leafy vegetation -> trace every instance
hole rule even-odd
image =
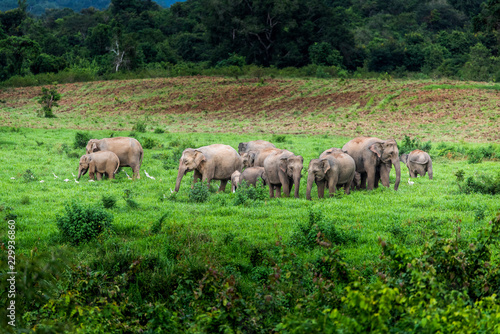
[[[495,2],[478,0],[467,1],[375,2],[368,5],[359,2],[343,1],[332,3],[320,0],[301,0],[297,3],[288,0],[279,5],[269,0],[263,2],[233,3],[206,0],[178,2],[167,8],[159,7],[170,5],[169,1],[122,0],[64,1],[17,1],[10,0],[0,6],[4,11],[0,13],[0,79],[5,86],[27,86],[44,84],[93,81],[98,79],[143,78],[204,74],[226,76],[238,79],[244,76],[258,77],[275,76],[277,71],[286,77],[340,78],[343,82],[348,77],[406,77],[424,78],[447,77],[457,79],[484,81],[498,81],[500,74],[496,33],[499,25]]]

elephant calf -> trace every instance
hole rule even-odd
[[[336,191],[337,186],[343,186],[346,194],[350,194],[350,189],[354,179],[356,167],[353,158],[339,149],[333,148],[323,152],[318,159],[312,159],[309,164],[307,186],[306,198],[311,201],[311,192],[313,181],[317,184],[319,198],[324,198],[325,183],[328,187],[330,195],[331,197]]]
[[[408,154],[404,154],[400,156],[400,161],[406,164],[409,170],[409,174],[411,178],[417,177],[418,174],[423,178],[428,171],[430,181],[433,177],[432,161],[428,153],[420,150],[414,150]]]
[[[94,174],[97,173],[97,180],[101,180],[103,174],[107,174],[109,179],[114,179],[114,175],[117,171],[120,166],[120,162],[118,156],[114,153],[110,151],[100,151],[93,153],[84,155],[80,158],[78,180],[82,176],[89,172],[89,178],[94,181]]]
[[[248,185],[252,185],[252,186],[256,187],[258,182],[259,178],[262,179],[264,185],[266,185],[268,181],[267,179],[267,175],[265,171],[264,167],[250,167],[245,169],[242,173],[234,172],[232,176],[233,191],[244,181],[246,181]],[[233,183],[233,176],[235,181]]]

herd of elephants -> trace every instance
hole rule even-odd
[[[231,181],[233,191],[244,181],[255,187],[260,178],[269,187],[269,197],[281,197],[281,187],[287,198],[293,186],[295,197],[299,198],[299,188],[304,158],[288,150],[276,148],[275,144],[262,140],[257,140],[239,144],[238,151],[228,145],[214,144],[197,148],[188,148],[184,150],[180,159],[178,173],[175,186],[175,192],[179,191],[182,178],[186,173],[194,171],[193,184],[200,179],[209,184],[211,180],[221,180],[219,191],[224,191],[228,181]],[[373,190],[381,182],[385,187],[389,187],[389,175],[393,164],[396,172],[395,190],[397,190],[401,179],[400,161],[404,162],[409,170],[410,177],[424,176],[427,172],[431,180],[433,176],[432,162],[428,153],[418,150],[400,156],[395,139],[383,140],[373,137],[358,137],[349,141],[341,148],[331,148],[324,151],[317,159],[313,159],[309,162],[306,198],[310,201],[312,185],[316,182],[319,198],[323,198],[326,184],[331,197],[337,188],[344,187],[345,194],[349,194],[352,188]],[[95,173],[99,181],[105,173],[112,179],[119,167],[131,166],[135,178],[141,178],[139,173],[144,154],[141,144],[136,139],[127,137],[116,137],[100,139],[90,139],[86,147],[86,155],[81,156],[78,179],[89,170],[89,176],[93,181]]]

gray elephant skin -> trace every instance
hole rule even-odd
[[[325,151],[321,154],[319,159],[312,159],[309,164],[308,173],[306,198],[311,201],[311,191],[313,183],[316,183],[318,191],[318,197],[323,199],[324,195],[325,185],[327,185],[330,196],[334,195],[337,187],[343,186],[346,194],[350,194],[350,188],[354,178],[356,166],[352,157],[337,148],[332,148]]]
[[[239,181],[241,176],[241,172],[239,171],[234,171],[232,175],[231,176],[231,192],[233,192],[234,193],[237,188],[239,184]]]
[[[141,144],[136,139],[127,137],[114,137],[112,138],[94,139],[90,139],[86,147],[86,153],[88,154],[101,151],[110,151],[114,153],[118,156],[120,163],[120,167],[132,167],[134,177],[138,179],[140,178],[140,169],[142,162],[144,153]]]
[[[235,183],[232,176],[232,186],[233,192],[244,180],[249,185],[256,187],[259,179],[262,179],[264,185],[266,185],[268,181],[266,173],[264,167],[249,167],[244,170],[240,174],[232,173],[235,178]]]
[[[431,181],[433,178],[433,174],[432,161],[430,156],[428,153],[421,150],[415,150],[407,154],[402,154],[400,159],[408,168],[410,177],[414,178],[418,175],[424,177],[428,172],[429,178]]]
[[[196,149],[188,148],[184,150],[180,159],[177,179],[176,181],[175,192],[179,191],[181,181],[184,175],[189,172],[194,171],[193,181],[193,185],[201,178],[202,181],[210,184],[211,180],[220,180],[221,184],[219,190],[224,192],[227,182],[231,179],[231,175],[236,171],[242,171],[242,164],[240,155],[231,146],[220,144],[214,144],[212,145],[204,146]]]
[[[281,197],[281,187],[283,187],[283,191],[286,197],[289,197],[292,186],[295,186],[295,198],[299,198],[299,191],[301,175],[301,172],[303,168],[303,157],[286,150],[277,150],[266,157],[263,164],[268,178],[269,190],[270,198],[274,197],[274,191],[276,191],[276,197]]]
[[[255,140],[257,141],[252,141],[244,143],[245,142],[239,143],[238,149],[238,153],[241,155],[252,150],[257,151],[267,148],[275,148],[277,147],[273,144],[267,141],[261,140]]]
[[[117,171],[120,166],[120,162],[118,157],[115,153],[108,151],[102,151],[84,155],[80,158],[79,167],[78,180],[82,176],[89,172],[89,178],[94,181],[94,174],[97,174],[97,180],[101,180],[103,175],[103,174],[107,174],[109,179],[114,179],[114,175]]]
[[[399,186],[401,178],[401,168],[399,158],[399,151],[395,139],[383,140],[373,137],[356,137],[343,146],[342,150],[346,152],[354,159],[356,166],[356,171],[361,174],[360,188],[371,190],[377,187],[380,180],[385,187],[390,187],[390,181],[389,177],[391,168],[391,164],[395,166],[396,178],[394,189],[397,190]]]
[[[270,155],[278,152],[282,152],[283,150],[277,148],[273,148],[267,147],[269,148],[264,148],[260,150],[251,150],[247,152],[242,154],[242,160],[244,168],[249,167],[264,167],[264,160]]]

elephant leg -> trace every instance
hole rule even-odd
[[[191,186],[192,190],[194,187],[194,185],[197,181],[198,183],[198,180],[202,178],[202,177],[201,173],[197,170],[194,170],[193,179],[192,188]]]
[[[273,198],[274,196],[274,191],[275,185],[271,184],[269,184],[269,194],[270,198]]]
[[[367,189],[369,190],[373,190],[376,183],[375,184],[376,172],[376,168],[374,167],[372,168],[367,169]]]
[[[391,167],[386,165],[387,164],[382,164],[380,167],[380,179],[384,187],[389,187],[390,185],[389,181],[390,183],[389,176]]]
[[[279,198],[281,197],[281,185],[277,185],[276,188],[276,197]]]
[[[228,180],[221,180],[221,183],[219,188],[219,192],[225,192],[225,188],[227,184]]]
[[[360,172],[360,182],[358,186],[358,189],[366,189],[367,187],[367,174],[366,172],[362,172],[361,174]]]
[[[350,195],[350,189],[355,176],[353,172],[352,177],[351,176],[346,184],[344,184],[344,193],[348,195],[349,193]]]
[[[140,178],[140,166],[137,164],[131,164],[130,166],[132,170],[133,174],[133,178],[141,179]]]
[[[333,175],[328,181],[328,185],[329,193],[330,197],[334,196],[336,192],[337,189],[338,175]]]
[[[322,181],[318,181],[316,182],[318,191],[318,198],[324,198],[325,183],[324,180]]]
[[[433,179],[433,174],[432,163],[429,163],[427,167],[427,170],[430,181],[431,180]]]
[[[103,173],[97,172],[97,179],[99,182],[102,178]]]
[[[285,195],[285,197],[289,197],[290,193],[290,189],[289,180],[286,174],[280,171],[278,174],[280,182],[283,188],[283,191]],[[281,190],[280,191],[281,193]]]

